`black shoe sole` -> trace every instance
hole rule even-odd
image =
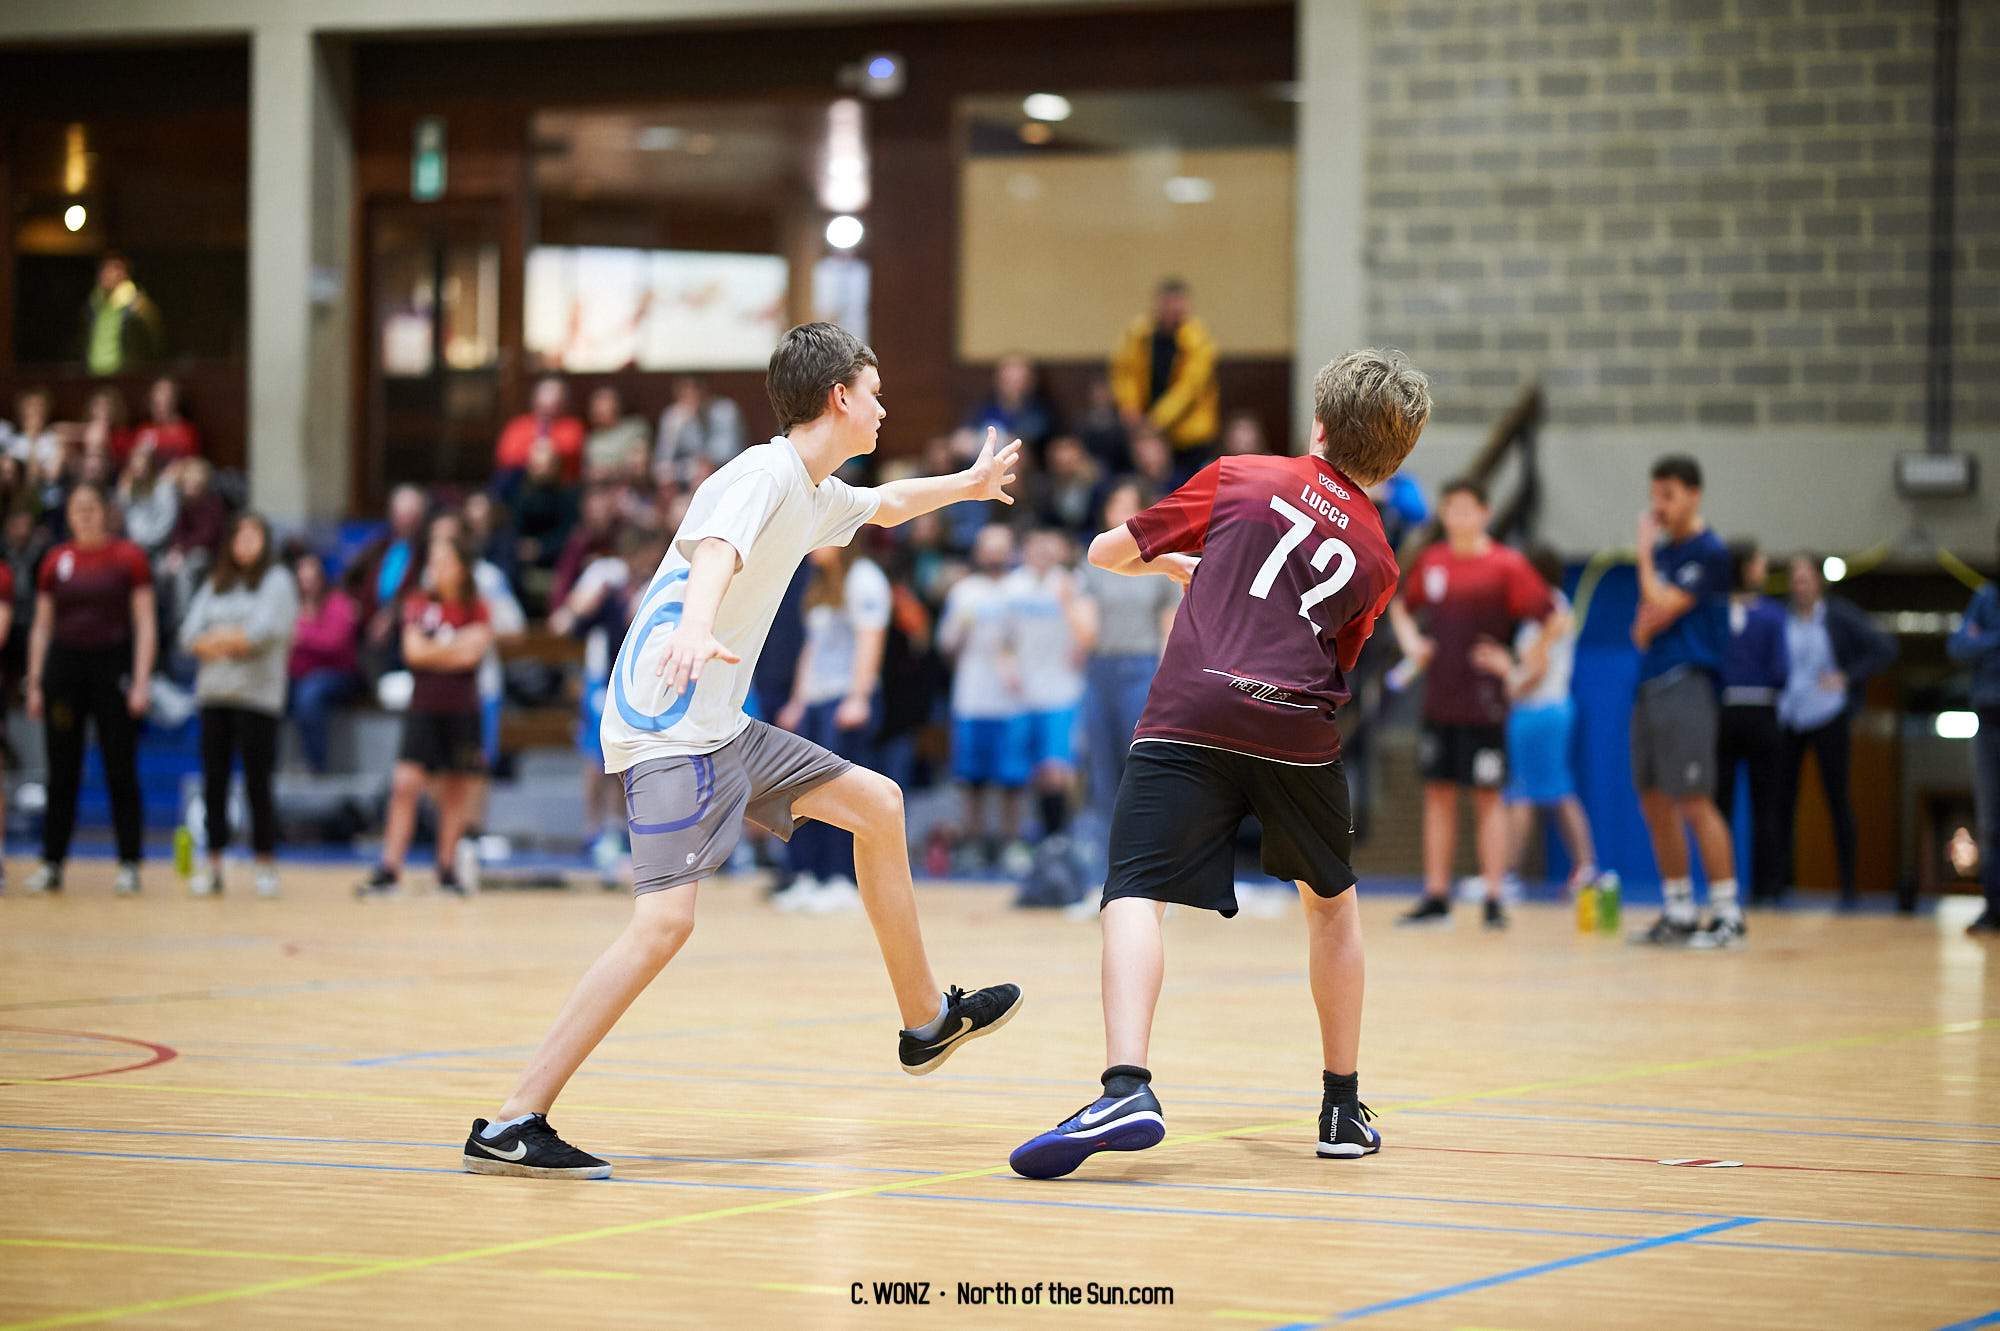
[[[1004,1013],[986,1026],[966,1032],[937,1050],[926,1062],[919,1064],[902,1064],[902,1070],[913,1076],[924,1075],[941,1065],[956,1049],[973,1040],[991,1034],[1007,1024],[1020,1009],[1025,999],[1025,993],[1021,993]]]

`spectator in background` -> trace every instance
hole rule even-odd
[[[1152,313],[1134,319],[1110,364],[1110,383],[1126,429],[1135,432],[1143,422],[1159,430],[1173,447],[1179,472],[1189,475],[1210,459],[1219,423],[1219,387],[1216,375],[1218,350],[1202,322],[1190,314],[1188,287],[1177,279],[1167,279],[1157,287]]]
[[[620,533],[618,555],[595,560],[583,570],[565,601],[553,611],[548,622],[552,630],[585,642],[576,743],[583,762],[584,825],[583,840],[605,888],[620,886],[616,869],[624,853],[623,777],[606,773],[600,733],[612,665],[639,601],[666,552],[666,538],[656,529],[629,528]]]
[[[813,572],[805,595],[805,641],[790,699],[777,715],[776,723],[867,769],[882,770],[874,739],[882,718],[882,673],[892,606],[891,584],[878,565],[852,544],[816,549],[807,556]],[[779,909],[824,913],[856,910],[862,902],[854,879],[853,834],[820,822],[806,821],[796,827],[788,847],[794,878],[774,899]]]
[[[1825,593],[1819,560],[1804,553],[1793,558],[1790,569],[1791,604],[1785,627],[1788,659],[1787,681],[1777,704],[1782,731],[1782,800],[1789,863],[1804,756],[1809,749],[1815,755],[1834,830],[1841,909],[1858,906],[1856,878],[1857,835],[1849,784],[1852,718],[1862,709],[1866,679],[1894,663],[1897,652],[1896,640],[1876,629],[1862,610],[1851,602]]]
[[[278,751],[278,728],[286,705],[288,657],[300,610],[292,574],[276,559],[268,523],[258,514],[244,513],[237,518],[217,558],[214,573],[197,591],[179,628],[179,647],[200,662],[195,688],[200,707],[207,859],[190,878],[189,892],[196,897],[221,893],[224,855],[231,841],[229,795],[234,759],[241,757],[255,859],[254,890],[259,897],[276,897],[279,887],[276,868],[277,822],[272,786]]]
[[[1128,577],[1085,563],[1082,574],[1079,644],[1089,653],[1085,699],[1085,747],[1090,807],[1103,826],[1108,829],[1125,762],[1168,632],[1183,595],[1179,584],[1166,577]],[[1115,484],[1106,496],[1100,526],[1104,531],[1121,527],[1144,507],[1138,483],[1128,480]]]
[[[506,511],[489,492],[475,491],[466,496],[461,506],[467,541],[475,556],[499,569],[517,596],[522,592],[515,540]]]
[[[1046,452],[1046,464],[1034,519],[1041,525],[1058,529],[1074,537],[1086,533],[1101,503],[1102,473],[1080,440],[1071,435],[1062,435],[1050,440]]]
[[[940,512],[921,515],[907,524],[905,545],[909,585],[933,617],[940,611],[950,584],[963,567],[948,544],[946,524]]]
[[[1163,435],[1148,425],[1142,425],[1133,432],[1131,443],[1132,469],[1131,476],[1140,486],[1143,496],[1149,506],[1176,488],[1175,464],[1173,454]]]
[[[743,418],[734,400],[711,393],[705,379],[695,375],[682,375],[674,381],[672,402],[661,413],[653,461],[654,476],[669,479],[690,492],[708,472],[723,465],[741,452],[745,444]]]
[[[53,399],[47,388],[33,387],[17,393],[15,420],[11,423],[0,423],[0,450],[21,461],[31,479],[38,473],[51,475],[60,472],[65,451],[63,435],[53,424]]]
[[[74,444],[74,452],[81,454],[101,452],[114,463],[128,451],[127,409],[124,398],[115,386],[105,385],[94,390],[86,400],[84,419],[68,428]]]
[[[1506,729],[1508,702],[1504,681],[1479,665],[1481,645],[1511,642],[1523,621],[1548,622],[1556,611],[1545,581],[1519,552],[1495,542],[1486,532],[1491,515],[1482,486],[1471,480],[1456,480],[1444,488],[1441,512],[1446,539],[1427,548],[1416,560],[1389,608],[1394,633],[1406,657],[1428,672],[1419,759],[1424,786],[1423,850],[1424,896],[1398,923],[1422,925],[1447,923],[1457,835],[1459,791],[1471,792],[1478,863],[1486,887],[1485,927],[1506,927],[1501,885],[1509,858],[1509,834],[1500,795],[1508,780]],[[1414,612],[1428,610],[1426,629],[1420,632]]]
[[[527,616],[500,568],[478,557],[468,544],[463,516],[458,511],[446,511],[432,517],[427,544],[434,550],[442,541],[466,559],[492,640],[477,666],[476,685],[480,705],[481,739],[488,774],[497,767],[500,755],[500,715],[505,692],[505,677],[500,648],[518,641],[527,629]],[[429,579],[435,576],[427,560],[421,589],[427,592],[435,589]],[[482,787],[470,811],[476,818],[481,809]]]
[[[388,531],[367,545],[349,571],[349,583],[367,623],[361,647],[371,677],[394,667],[399,620],[396,602],[414,567],[423,561],[422,544],[430,504],[422,488],[402,483],[391,492],[388,503]]]
[[[1771,904],[1783,900],[1792,875],[1781,800],[1783,747],[1777,707],[1788,680],[1789,654],[1784,606],[1763,594],[1768,572],[1767,560],[1754,542],[1740,541],[1730,545],[1734,590],[1730,602],[1730,640],[1723,669],[1718,734],[1716,802],[1725,820],[1733,822],[1738,765],[1746,765],[1751,812],[1751,850],[1747,900],[1752,904]]]
[[[144,550],[150,559],[156,559],[165,553],[175,532],[179,513],[179,492],[169,464],[165,464],[153,448],[140,444],[132,450],[118,481],[116,495],[123,517],[125,535]]]
[[[161,376],[151,384],[148,395],[148,420],[131,432],[129,443],[131,451],[150,447],[162,468],[180,460],[200,455],[200,439],[197,429],[181,414],[179,384],[170,376]]]
[[[1089,382],[1086,409],[1074,424],[1074,431],[1105,475],[1113,477],[1131,471],[1129,437],[1108,379],[1098,375]]]
[[[1973,751],[1981,871],[1985,903],[1983,911],[1966,930],[1972,936],[2000,935],[2000,586],[1990,580],[1981,584],[1946,647],[1951,659],[1972,669],[1970,699],[1979,721]]]
[[[176,625],[201,581],[207,576],[223,538],[228,509],[222,496],[213,487],[213,469],[207,461],[196,456],[176,464],[173,471],[177,507],[171,536],[157,566],[161,584],[164,625]]]
[[[25,688],[27,716],[43,721],[49,777],[43,832],[43,863],[26,885],[30,893],[60,890],[74,825],[84,766],[85,724],[94,723],[111,805],[118,859],[115,889],[120,896],[137,894],[143,846],[143,806],[136,761],[138,726],[150,703],[150,680],[157,656],[157,613],[150,565],[139,547],[114,536],[107,493],[97,485],[81,482],[68,496],[67,526],[72,538],[50,551],[40,569]]]
[[[1249,410],[1239,410],[1230,414],[1223,432],[1219,452],[1224,455],[1266,455],[1271,453],[1261,419]]]
[[[970,430],[962,429],[951,435],[934,437],[926,445],[923,456],[923,475],[947,475],[963,468],[979,451],[979,437]],[[969,552],[979,534],[992,519],[994,505],[987,503],[962,503],[937,511],[945,526],[947,546],[954,552]]]
[[[1038,465],[1043,463],[1045,446],[1057,428],[1054,410],[1040,390],[1033,364],[1024,355],[1008,354],[996,363],[991,391],[967,416],[963,427],[979,434],[990,428],[996,429],[1004,440],[1019,439]]]
[[[1006,598],[1025,714],[1017,742],[1026,749],[1020,760],[1035,784],[1043,837],[1065,833],[1069,823],[1069,794],[1075,779],[1075,736],[1084,689],[1085,617],[1075,573],[1070,566],[1075,554],[1070,540],[1060,531],[1045,529],[1029,533],[1025,543],[1023,564],[1006,579]]]
[[[579,517],[555,557],[548,599],[550,604],[560,604],[591,561],[615,554],[621,517],[618,490],[610,486],[592,486],[584,493]],[[661,524],[666,531],[678,529]]]
[[[101,258],[97,282],[83,306],[80,333],[81,355],[90,374],[100,376],[113,375],[158,358],[161,344],[159,311],[133,280],[125,257],[110,251]]]
[[[553,570],[579,520],[579,489],[565,478],[562,461],[551,438],[538,438],[531,447],[525,468],[519,475],[508,501],[514,518],[515,556],[521,570]]]
[[[615,387],[605,385],[594,390],[588,400],[586,413],[589,430],[583,445],[585,475],[593,480],[618,478],[625,472],[635,450],[643,460],[648,448],[651,432],[643,416],[624,413],[621,395]]]
[[[299,736],[301,751],[308,770],[323,774],[327,769],[329,723],[333,711],[358,695],[361,683],[358,643],[361,620],[361,608],[345,590],[330,586],[324,564],[317,554],[307,549],[293,560],[293,574],[300,606],[288,663],[290,713]]]
[[[510,475],[526,468],[537,440],[548,440],[556,450],[562,475],[571,482],[580,478],[584,435],[584,422],[566,413],[567,389],[562,378],[551,375],[536,381],[532,392],[530,410],[513,418],[504,427],[496,445],[494,464],[497,481],[505,493]]]
[[[380,863],[356,891],[362,899],[399,895],[401,870],[415,834],[418,802],[428,784],[438,807],[435,878],[440,891],[463,897],[477,888],[477,857],[470,842],[462,839],[487,773],[477,672],[495,640],[485,605],[479,593],[469,553],[442,536],[430,543],[422,573],[412,575],[413,589],[403,598],[401,656],[412,674],[413,685],[392,782]]]
[[[1016,738],[1027,709],[1021,691],[1021,668],[1013,637],[1006,582],[1016,543],[1011,528],[995,522],[981,531],[973,546],[973,570],[955,584],[947,596],[939,632],[940,647],[955,661],[951,703],[953,772],[964,785],[963,849],[974,853],[983,846],[983,867],[991,867],[1005,858],[1016,872],[1027,867],[1028,854],[1021,842],[1022,792],[1032,774],[1025,764],[1026,751]],[[988,789],[999,790],[1000,830],[998,839],[987,838],[986,797]]]
[[[1383,523],[1385,536],[1393,549],[1400,551],[1404,543],[1423,528],[1432,515],[1421,485],[1414,477],[1399,472],[1379,484],[1368,488],[1365,492],[1377,509]]]

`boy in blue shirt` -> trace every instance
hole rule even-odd
[[[1637,544],[1640,598],[1631,638],[1644,654],[1631,723],[1632,770],[1662,878],[1664,906],[1660,920],[1633,941],[1659,945],[1717,948],[1742,945],[1745,935],[1730,828],[1714,802],[1720,681],[1730,643],[1729,602],[1732,569],[1729,551],[1701,517],[1702,475],[1695,458],[1668,454],[1651,469],[1650,505],[1639,517]],[[1692,832],[1709,880],[1711,919],[1704,928],[1694,902],[1686,835]]]

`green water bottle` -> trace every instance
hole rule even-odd
[[[194,839],[191,829],[184,823],[176,829],[174,840],[174,868],[177,875],[184,880],[192,875],[194,856]]]
[[[1596,885],[1598,929],[1603,934],[1616,934],[1620,927],[1621,881],[1615,872],[1606,872],[1600,876]]]

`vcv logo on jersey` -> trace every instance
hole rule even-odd
[[[635,673],[647,644],[655,633],[663,630],[669,633],[682,621],[688,569],[682,568],[674,571],[649,594],[646,603],[642,604],[612,672],[612,699],[622,721],[635,730],[649,732],[665,731],[679,722],[687,712],[695,694],[691,685],[666,710],[656,713],[644,712],[632,703],[627,689],[637,687]],[[627,676],[635,676],[629,686]]]

